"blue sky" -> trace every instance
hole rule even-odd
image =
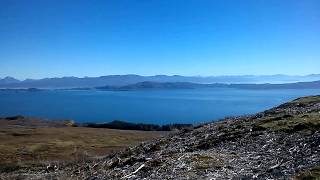
[[[301,74],[320,73],[320,0],[314,0],[143,0],[36,0],[0,0],[0,78],[9,75],[22,79],[33,78],[71,76],[96,76],[112,74],[129,74],[152,75],[158,74],[201,75],[285,74]]]

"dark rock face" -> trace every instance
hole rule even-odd
[[[35,178],[44,179],[49,177],[79,179],[288,179],[303,171],[320,166],[320,96],[314,96],[295,100],[291,102],[255,115],[230,118],[204,125],[190,131],[181,131],[151,142],[147,142],[118,153],[90,162],[85,162],[81,164],[70,164],[61,168],[53,173],[46,173],[44,168],[43,172],[29,170],[29,174],[25,174],[26,178]],[[22,174],[25,172],[17,172]]]

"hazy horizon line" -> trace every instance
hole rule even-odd
[[[151,75],[131,74],[111,74],[96,76],[56,76],[48,77],[50,76],[45,77],[33,78],[18,78],[9,75],[7,76],[0,77],[0,79],[11,78],[13,78],[21,81],[28,80],[39,80],[43,79],[60,78],[96,78],[110,76],[140,76],[144,77],[161,76],[173,76],[192,77],[201,77],[205,78],[212,77],[234,77],[239,76],[237,77],[252,76],[258,76],[256,77],[263,76],[299,76],[299,77],[316,75],[320,75],[320,73],[312,73],[308,74],[303,74],[299,75],[295,74],[236,74],[216,75],[190,75],[170,74],[157,74]]]

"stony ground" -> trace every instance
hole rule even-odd
[[[305,178],[316,179],[319,174],[320,158],[320,96],[312,96],[298,99],[280,106],[255,115],[230,118],[200,126],[193,129],[187,129],[157,140],[151,141],[102,158],[77,164],[70,164],[62,166],[52,165],[42,168],[24,169],[13,172],[3,173],[0,177],[15,179],[19,178],[24,179],[288,179],[292,178],[301,179]]]

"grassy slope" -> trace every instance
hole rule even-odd
[[[161,136],[164,132],[154,132],[132,131],[123,130],[99,129],[76,127],[64,127],[60,128],[0,128],[0,166],[4,167],[7,166],[28,166],[33,164],[35,165],[43,163],[47,161],[77,161],[87,159],[90,157],[105,155],[109,153],[138,143],[150,139]]]
[[[296,131],[303,130],[308,132],[309,131],[315,131],[319,129],[320,127],[320,119],[319,121],[320,113],[318,112],[307,112],[303,113],[295,114],[293,113],[289,115],[286,113],[278,113],[271,117],[262,118],[258,124],[257,122],[257,127],[269,129],[277,131]],[[320,96],[311,96],[307,97],[299,98],[286,104],[284,106],[304,107],[308,105],[308,104],[315,103],[320,101]]]

